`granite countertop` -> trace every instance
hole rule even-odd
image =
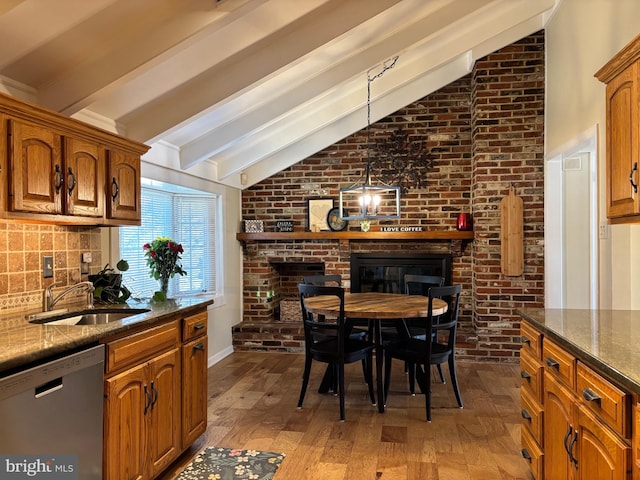
[[[640,395],[640,311],[620,310],[526,309],[516,310],[524,319],[541,330],[544,334],[583,361],[631,392]]]
[[[131,302],[121,305],[104,305],[110,309],[116,308],[125,310],[147,308],[149,312],[133,315],[122,320],[100,325],[53,325],[29,323],[26,316],[38,311],[0,312],[0,375],[9,373],[16,368],[30,364],[86,346],[98,343],[101,339],[146,325],[152,325],[174,315],[178,312],[186,314],[190,311],[212,304],[213,300],[207,297],[182,298],[161,303],[149,302]],[[99,310],[101,306],[97,305],[95,310]],[[78,307],[79,311],[84,307]]]

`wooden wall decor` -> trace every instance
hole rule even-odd
[[[513,186],[510,186],[509,195],[503,198],[500,203],[501,218],[500,227],[501,253],[501,272],[507,276],[519,276],[523,274],[524,266],[523,243],[523,200],[515,195]]]

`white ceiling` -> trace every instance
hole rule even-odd
[[[400,55],[395,67],[371,84],[371,118],[374,122],[470,72],[475,60],[543,28],[559,0],[0,0],[0,90],[154,146],[147,155],[150,162],[162,163],[170,151],[176,165],[185,170],[206,167],[207,176],[214,181],[243,189],[297,162],[366,126],[367,70],[374,74],[393,56]]]

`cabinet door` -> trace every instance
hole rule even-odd
[[[578,412],[579,440],[579,457],[577,471],[581,480],[601,479],[620,480],[627,480],[631,471],[631,451],[629,446],[613,432],[606,428],[593,417],[584,406],[580,406]]]
[[[638,190],[632,186],[632,181],[637,185],[640,178],[638,171],[639,151],[638,128],[640,124],[637,90],[640,86],[638,79],[639,66],[634,63],[610,82],[607,86],[606,94],[607,134],[607,217],[614,218],[638,213]]]
[[[114,219],[140,221],[141,216],[140,207],[141,184],[140,183],[140,158],[134,155],[115,150],[109,150],[108,155],[109,159],[108,164],[107,190],[109,197],[107,204],[107,218]]]
[[[149,386],[147,380],[146,365],[140,365],[113,377],[105,381],[104,432],[104,479],[109,480],[130,480],[147,478],[145,474],[146,462],[146,433],[150,419],[146,412],[149,408]]]
[[[65,142],[65,182],[66,214],[93,217],[103,217],[105,197],[104,185],[105,179],[105,149],[97,144],[66,137]]]
[[[182,348],[182,446],[184,450],[193,443],[199,436],[205,432],[207,424],[207,348],[208,336],[203,336],[186,343]]]
[[[151,469],[150,473],[152,479],[170,464],[181,452],[180,435],[181,406],[180,383],[180,350],[176,348],[166,353],[159,355],[149,362],[151,375],[151,383],[152,401],[150,409],[151,422],[150,441]]]
[[[577,454],[575,446],[577,439],[574,440],[577,426],[574,422],[573,411],[574,397],[572,393],[564,387],[550,374],[545,372],[544,381],[545,385],[544,394],[544,466],[545,478],[552,479],[571,479],[573,474],[574,466],[570,459],[567,450],[569,445],[573,440],[573,455]]]
[[[51,214],[62,212],[62,194],[64,179],[61,151],[61,136],[49,129],[11,119],[9,125],[10,151],[9,155],[10,169],[9,207],[11,211],[19,211]]]

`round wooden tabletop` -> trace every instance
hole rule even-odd
[[[416,318],[428,316],[428,298],[421,295],[412,295],[369,292],[367,293],[345,293],[345,317],[350,318],[369,318],[373,319]],[[334,296],[316,296],[305,299],[306,308],[313,313],[324,315],[336,315],[339,310],[339,299]],[[448,307],[447,303],[440,299],[433,299],[433,316],[440,315],[446,312]]]

